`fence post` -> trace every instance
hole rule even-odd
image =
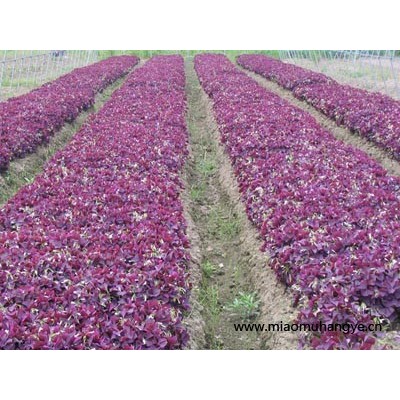
[[[3,57],[1,64],[2,65],[0,79],[0,101],[2,97],[2,86],[4,74],[6,61],[7,50],[4,50]]]
[[[395,72],[393,64],[393,55],[391,55],[390,58],[391,70],[394,81],[396,94],[400,97],[400,90],[398,84],[397,78],[397,74]]]

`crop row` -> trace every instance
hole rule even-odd
[[[347,85],[343,85],[324,75],[291,64],[287,64],[275,59],[261,55],[243,55],[238,57],[237,61],[243,67],[259,74],[293,92],[294,96],[309,103],[330,118],[336,121],[337,125],[342,125],[366,138],[385,150],[396,159],[400,161],[400,102],[380,93],[370,92]]]
[[[256,225],[264,241],[263,249],[269,253],[270,264],[280,279],[291,287],[300,309],[298,319],[300,323],[370,323],[378,318],[382,320],[395,320],[400,304],[400,179],[388,175],[382,167],[364,153],[335,139],[333,135],[322,128],[310,115],[263,88],[235,67],[224,55],[198,55],[195,59],[195,67],[202,86],[213,101],[213,110],[226,148],[230,156],[249,218]],[[377,340],[370,334],[357,329],[354,334],[346,335],[340,332],[323,332],[313,335],[308,343],[315,348],[371,348]]]
[[[34,182],[21,190],[0,211],[0,349],[78,349],[99,348],[170,349],[184,347],[188,335],[182,324],[182,314],[188,306],[188,241],[185,233],[186,227],[179,195],[182,185],[179,174],[187,154],[185,79],[183,59],[179,56],[160,56],[152,59],[129,75],[125,83],[97,113],[78,132],[68,146],[54,156]]]
[[[76,69],[71,72],[28,93],[0,103],[0,170],[6,170],[10,161],[15,158],[34,152],[38,145],[48,142],[51,136],[56,132],[67,122],[72,122],[80,113],[93,105],[97,93],[125,74],[135,65],[139,62],[139,58],[132,56],[113,57],[85,67]]]

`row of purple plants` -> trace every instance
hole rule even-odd
[[[60,129],[67,122],[72,122],[83,111],[91,107],[94,103],[96,94],[101,91],[113,82],[124,75],[140,61],[136,56],[120,56],[110,58],[85,67],[79,68],[26,94],[16,97],[0,103],[0,171],[7,169],[10,161],[15,158],[24,156],[35,151],[40,144],[47,143],[52,135]]]
[[[196,55],[195,67],[203,88],[212,99],[214,113],[221,133],[221,137],[232,162],[249,218],[258,229],[263,240],[263,249],[270,255],[270,264],[281,281],[290,287],[299,308],[298,322],[311,324],[352,323],[371,323],[375,321],[394,321],[398,313],[400,301],[400,179],[389,175],[380,165],[362,152],[335,139],[333,135],[322,128],[311,115],[291,105],[285,100],[263,88],[233,65],[224,55]],[[307,336],[304,343],[316,349],[369,349],[378,343],[376,335],[358,329],[354,334],[326,331]]]
[[[174,349],[184,347],[188,339],[187,331],[182,323],[182,315],[188,307],[188,245],[183,209],[179,197],[182,185],[179,175],[187,154],[186,106],[184,64],[181,56],[159,56],[152,59],[129,75],[123,86],[114,93],[109,101],[79,131],[67,147],[57,153],[31,185],[24,187],[0,211],[0,349]]]
[[[400,102],[388,96],[364,90],[341,84],[323,74],[315,72],[262,55],[240,55],[237,60],[238,64],[275,82],[292,92],[294,96],[309,103],[330,118],[336,121],[337,125],[342,125],[364,137],[386,151],[396,159],[400,161]]]

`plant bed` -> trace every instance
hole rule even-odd
[[[261,233],[264,243],[263,249],[270,255],[270,263],[281,281],[290,286],[301,309],[298,318],[299,323],[372,323],[376,321],[395,321],[400,304],[399,262],[400,252],[398,245],[400,237],[400,179],[389,175],[381,166],[362,152],[342,143],[316,123],[311,116],[261,87],[253,80],[240,71],[223,55],[200,55],[195,57],[195,65],[201,84],[212,100],[214,111],[221,133],[221,138],[231,159],[248,216]],[[376,342],[377,336],[358,330],[353,334],[330,332],[307,336],[307,344],[320,349],[345,348],[370,349]]]

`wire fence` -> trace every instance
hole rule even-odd
[[[280,59],[330,76],[340,82],[372,91],[379,91],[400,100],[400,55],[393,50],[341,50],[337,51],[329,50],[283,50],[278,52]],[[34,50],[25,51],[5,50],[0,50],[0,101],[25,93],[78,67],[84,66],[112,55],[132,53],[140,53],[141,58],[147,58],[157,54],[179,53],[189,58],[204,51],[200,50],[162,51],[158,50],[138,51],[129,51],[59,50],[46,51]],[[233,59],[237,55],[243,53],[263,53],[275,55],[268,51],[219,51],[225,53]]]
[[[26,51],[16,50],[0,50],[0,101],[6,100],[7,98],[26,93],[34,88],[58,77],[70,71],[75,68],[84,66],[97,61],[98,57],[97,51],[76,50],[56,50],[48,51],[32,50]]]
[[[285,50],[279,52],[279,57],[283,61],[295,64],[330,76],[339,82],[362,88],[371,91],[375,91],[383,93],[400,100],[400,58],[398,51],[390,50],[341,50],[337,51],[327,50]]]

